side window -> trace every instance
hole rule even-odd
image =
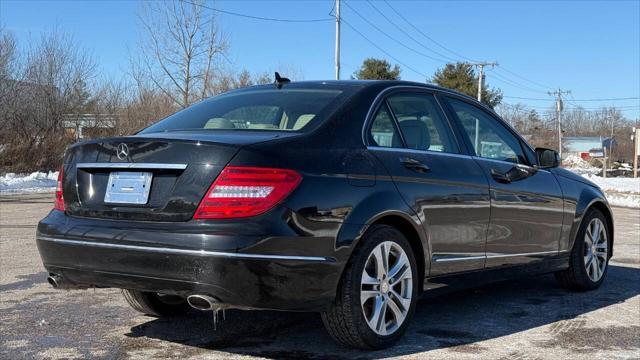
[[[390,96],[387,100],[391,109],[397,120],[399,126],[408,148],[412,149],[454,153],[458,153],[458,149],[453,136],[446,120],[443,116],[433,95],[422,93],[398,93]]]
[[[400,137],[395,124],[385,103],[379,109],[370,128],[370,142],[372,146],[387,147],[403,147]]]
[[[479,108],[460,100],[453,98],[447,98],[448,102],[463,126],[466,134],[475,151],[476,155],[480,157],[516,163],[526,164],[527,160],[524,154],[519,140],[492,116]]]

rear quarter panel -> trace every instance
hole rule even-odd
[[[303,180],[297,189],[284,201],[283,205],[293,210],[296,225],[303,236],[325,236],[334,238],[335,258],[345,264],[368,225],[384,215],[396,214],[412,223],[416,230],[421,229],[420,221],[402,199],[384,166],[365,147],[362,140],[362,126],[371,104],[381,88],[371,86],[365,88],[339,109],[323,124],[311,132],[243,147],[229,164],[239,166],[259,166],[289,168],[301,172]],[[429,249],[423,237],[423,248]]]

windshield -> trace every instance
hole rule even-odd
[[[176,113],[156,123],[145,129],[142,133],[199,130],[237,130],[296,131],[304,131],[325,119],[343,100],[342,90],[332,89],[262,89],[253,91],[245,91],[221,95],[199,103]]]

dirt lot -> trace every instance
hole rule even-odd
[[[613,257],[605,283],[599,290],[585,293],[571,293],[557,287],[551,275],[496,284],[421,301],[407,334],[398,345],[388,350],[368,353],[349,350],[334,344],[325,332],[317,314],[228,311],[224,322],[215,331],[210,314],[196,312],[183,318],[164,320],[142,316],[128,307],[117,290],[55,291],[47,283],[34,241],[35,225],[52,207],[52,195],[0,196],[0,358],[97,358],[120,359],[177,358],[185,359],[261,357],[266,358],[376,358],[463,359],[467,358],[514,359],[640,358],[640,210],[614,208],[617,235]]]

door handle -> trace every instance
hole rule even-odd
[[[491,169],[490,171],[492,178],[498,182],[507,184],[512,182],[508,174],[506,173],[501,172],[495,169]]]
[[[515,165],[506,172],[502,172],[495,169],[491,169],[491,175],[496,182],[506,183],[510,183],[528,178],[529,177],[536,173],[537,169],[521,165]]]
[[[404,167],[408,169],[416,172],[425,173],[431,170],[430,169],[427,165],[426,165],[419,161],[412,158],[406,157],[401,157],[399,160]]]

